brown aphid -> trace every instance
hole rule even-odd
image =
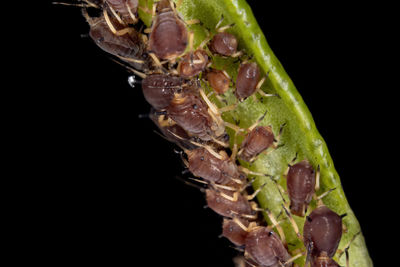
[[[207,181],[216,183],[222,185],[232,185],[233,182],[238,181],[240,185],[240,183],[246,179],[246,177],[240,173],[237,166],[235,162],[231,161],[227,154],[223,150],[217,155],[212,154],[210,151],[203,147],[201,147],[196,149],[186,152],[188,159],[188,168],[195,176],[200,177]]]
[[[230,80],[222,70],[218,70],[214,69],[207,73],[206,77],[210,85],[214,90],[217,94],[223,94],[229,90]]]
[[[220,127],[213,119],[209,113],[209,109],[207,105],[202,98],[194,94],[190,93],[184,93],[180,94],[175,94],[175,96],[167,108],[168,115],[192,136],[194,136],[204,141],[210,141],[216,139],[213,137],[219,137],[225,134],[225,129]]]
[[[271,128],[271,126],[257,126],[246,135],[241,145],[241,149],[240,151],[239,158],[245,161],[251,162],[261,153],[270,147],[274,145],[275,138]]]
[[[123,22],[127,24],[132,24],[137,22],[138,20],[137,12],[139,4],[138,0],[105,0],[105,1],[111,9],[112,13],[116,12],[118,17],[117,18]]]
[[[308,257],[311,257],[311,264],[316,267],[335,266],[339,266],[332,258],[335,254],[342,236],[342,217],[323,205],[316,208],[306,219],[303,230],[304,244],[307,249]]]
[[[236,216],[254,217],[256,216],[256,212],[252,208],[251,204],[247,198],[247,197],[242,194],[238,194],[237,200],[233,201],[229,199],[225,196],[220,193],[228,195],[229,197],[233,197],[232,191],[222,190],[206,189],[206,196],[207,206],[220,215],[226,217],[232,218]]]
[[[152,27],[149,39],[149,50],[156,55],[159,59],[168,60],[172,60],[181,55],[186,49],[188,42],[188,32],[185,23],[178,17],[169,0],[162,0],[157,3],[156,14]]]
[[[103,15],[96,18],[90,18],[84,10],[83,13],[90,26],[90,30],[89,35],[98,46],[104,51],[120,58],[136,69],[141,70],[145,70],[149,69],[150,63],[146,50],[146,45],[143,41],[140,34],[132,28],[129,31],[122,35],[116,35],[110,30],[109,26],[105,20]]]
[[[224,218],[223,223],[223,228],[222,235],[230,241],[237,246],[241,246],[245,245],[245,242],[248,232],[243,229],[234,221],[230,219]],[[248,227],[250,222],[248,220],[241,218],[240,221],[244,226]]]
[[[210,43],[209,47],[212,52],[225,56],[230,56],[234,55],[237,51],[238,42],[236,37],[232,34],[225,32],[220,32],[213,36],[213,37]]]
[[[147,102],[155,109],[160,110],[167,108],[170,104],[173,99],[176,92],[182,91],[182,87],[186,81],[178,76],[174,76],[163,74],[153,74],[145,77],[142,81],[142,88],[144,96]]]
[[[290,209],[291,213],[301,217],[305,215],[308,206],[312,199],[312,197],[315,192],[316,178],[316,174],[312,166],[306,159],[300,162],[289,167],[287,175],[287,189],[289,196],[290,202]]]
[[[260,80],[260,72],[259,68],[257,64],[253,62],[249,63],[241,64],[239,70],[237,77],[236,84],[235,96],[241,101],[242,101],[250,96],[254,94],[257,89],[257,86]]]
[[[284,264],[285,267],[291,267],[293,264],[287,261],[291,259],[290,255],[279,238],[269,227],[256,227],[249,232],[246,238],[245,245],[245,253],[257,264],[263,267],[280,267]]]
[[[206,66],[208,63],[208,56],[206,52],[206,51],[199,49],[192,53],[189,53],[185,55],[179,63],[178,67],[177,69],[180,76],[187,78],[189,78],[197,75],[204,70],[205,70]]]

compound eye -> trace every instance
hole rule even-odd
[[[204,156],[203,156],[199,159],[202,161],[204,161]]]

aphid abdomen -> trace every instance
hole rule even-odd
[[[252,62],[253,63],[249,63],[241,64],[238,74],[236,82],[236,88],[235,93],[236,97],[240,100],[243,100],[250,96],[256,91],[258,82],[260,81],[260,71],[256,63]]]
[[[178,18],[176,16],[172,10],[163,12],[157,15],[155,23],[153,25],[152,31],[149,38],[149,50],[155,54],[159,58],[164,60],[168,59],[172,59],[182,54],[185,50],[187,46],[188,40],[188,35],[186,27],[184,23]]]
[[[239,157],[246,161],[251,161],[255,157],[273,145],[274,141],[274,135],[272,131],[270,126],[258,126],[251,131],[251,132],[247,134],[244,140],[241,145],[242,152]]]
[[[170,104],[174,97],[175,92],[180,91],[184,82],[182,78],[175,76],[171,76],[163,74],[153,74],[148,76],[142,80],[142,88],[144,96],[148,103],[154,107],[155,109],[160,110],[167,108]]]
[[[332,258],[336,251],[340,241],[342,234],[342,218],[337,214],[325,206],[320,206],[315,209],[307,218],[304,225],[303,232],[304,239],[304,243],[307,249],[311,243],[313,248],[312,255],[317,257],[324,253],[327,257]]]
[[[236,216],[240,217],[242,215],[254,215],[254,211],[252,209],[249,201],[243,195],[239,194],[238,199],[234,201],[228,199],[219,192],[221,192],[225,194],[230,195],[231,191],[222,190],[218,191],[210,189],[206,189],[206,199],[208,207],[212,209],[215,212],[225,217],[231,217]]]
[[[291,202],[290,207],[291,213],[302,217],[305,213],[315,191],[316,176],[313,168],[307,160],[304,160],[290,167],[287,176],[287,187],[289,198]]]
[[[236,53],[238,44],[237,38],[232,34],[224,32],[222,32],[216,34],[211,41],[210,46],[209,46],[211,51],[218,54],[226,56],[230,56]]]
[[[105,0],[109,6],[113,8],[115,10],[114,11],[118,12],[121,17],[122,20],[127,23],[133,23],[137,21],[133,19],[133,15],[137,17],[137,13],[138,5],[139,5],[138,0]]]
[[[340,265],[331,258],[324,256],[326,257],[313,257],[311,260],[311,267],[340,267]]]
[[[167,109],[169,116],[191,135],[195,136],[199,138],[204,141],[208,141],[212,140],[213,132],[211,128],[213,124],[212,123],[212,119],[208,112],[208,108],[206,104],[201,98],[195,95],[191,94],[176,94],[174,98],[171,102]]]
[[[257,264],[266,267],[270,267],[281,266],[280,263],[285,263],[291,257],[277,235],[267,227],[260,227],[249,232],[246,238],[246,251]],[[292,267],[292,263],[289,263],[284,266]]]
[[[229,240],[234,244],[237,246],[241,246],[245,245],[245,242],[248,232],[244,230],[234,221],[230,219],[224,218],[222,235]],[[249,221],[248,221],[244,219],[239,219],[242,224],[247,227],[249,226]]]

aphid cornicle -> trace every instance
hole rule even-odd
[[[183,93],[181,94],[176,94],[170,104],[167,108],[168,115],[177,123],[191,135],[196,137],[204,141],[210,141],[222,136],[225,134],[225,129],[223,128],[214,121],[209,112],[209,108],[202,98],[192,93]]]
[[[211,87],[218,94],[223,94],[228,91],[230,83],[230,80],[223,71],[214,69],[213,69],[207,73],[206,77]]]
[[[260,80],[260,72],[259,68],[256,63],[253,62],[249,63],[241,64],[238,73],[237,77],[236,84],[235,96],[241,101],[242,101],[250,96],[254,94],[257,89],[257,86]]]
[[[270,147],[273,146],[275,139],[274,135],[272,131],[271,126],[257,126],[248,133],[242,143],[239,155],[240,159],[250,162],[258,155]]]
[[[184,79],[178,76],[174,76],[162,74],[153,74],[145,77],[142,81],[142,90],[145,98],[148,103],[154,108],[158,110],[162,110],[168,107],[173,99],[175,93],[181,91],[183,86],[185,82]]]
[[[261,266],[266,267],[281,267],[282,265],[286,267],[290,267],[294,264],[290,263],[286,263],[291,257],[279,238],[269,227],[257,227],[248,233],[245,243],[245,251],[255,263]]]
[[[138,0],[105,0],[105,1],[112,10],[112,12],[117,12],[119,16],[122,21],[128,24],[136,23],[138,19],[137,12],[139,3]]]
[[[180,61],[177,69],[180,76],[187,78],[189,78],[197,75],[205,69],[208,62],[208,57],[207,53],[203,50],[197,50],[192,53],[189,53],[182,57],[182,60]]]
[[[236,164],[233,161],[232,162],[224,151],[219,154],[221,157],[219,158],[209,152],[206,148],[201,147],[194,150],[188,151],[186,152],[188,159],[188,168],[195,176],[200,177],[210,182],[214,182],[218,184],[225,185],[231,184],[236,180],[244,181],[246,178],[245,176],[241,175]]]
[[[146,46],[140,34],[132,28],[130,31],[122,35],[115,35],[110,29],[103,16],[92,18],[83,10],[83,14],[90,26],[90,30],[89,35],[98,46],[104,51],[120,58],[138,70],[148,70],[150,65],[146,51]]]
[[[313,194],[315,193],[316,177],[316,173],[311,165],[306,159],[300,162],[289,167],[287,175],[287,189],[290,201],[290,209],[291,213],[302,217],[304,216],[308,206],[312,199]]]
[[[309,257],[311,257],[311,263],[312,267],[339,266],[332,258],[335,254],[342,236],[342,217],[323,205],[316,208],[306,219],[303,230],[304,242]]]
[[[210,43],[209,47],[212,52],[225,56],[230,56],[234,55],[237,51],[238,42],[236,37],[232,34],[225,32],[220,32],[213,36],[213,37]]]
[[[186,49],[188,42],[188,32],[185,24],[178,16],[173,8],[172,8],[170,0],[162,0],[157,3],[156,12],[157,13],[154,20],[149,38],[149,50],[156,55],[159,59],[168,60],[174,59],[182,54]]]

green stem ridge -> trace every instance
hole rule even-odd
[[[268,77],[262,88],[266,92],[279,94],[280,98],[276,97],[271,97],[256,101],[250,97],[238,106],[234,111],[224,114],[223,119],[233,122],[233,118],[240,121],[240,127],[246,128],[252,124],[268,110],[267,114],[262,124],[271,126],[276,134],[279,130],[280,126],[286,122],[280,142],[283,146],[265,155],[261,154],[251,166],[244,162],[242,164],[257,172],[266,173],[273,176],[281,187],[286,188],[286,181],[283,175],[289,162],[298,154],[297,160],[308,159],[314,167],[320,166],[321,174],[319,195],[330,189],[336,188],[323,199],[323,203],[338,214],[347,214],[343,221],[347,231],[343,235],[338,250],[343,250],[353,236],[361,231],[359,224],[347,201],[326,144],[316,128],[313,118],[293,83],[270,48],[247,3],[243,0],[184,0],[178,10],[184,19],[199,19],[203,25],[190,25],[189,29],[195,33],[195,47],[201,43],[207,36],[207,32],[204,28],[213,29],[223,14],[224,18],[223,25],[234,23],[236,24],[227,31],[234,34],[239,40],[239,48],[245,51],[247,55],[253,55],[251,60],[256,61],[264,74],[268,73]],[[263,208],[268,208],[280,220],[285,219],[286,215],[282,211],[282,198],[278,188],[270,178],[264,177],[258,177],[253,184],[256,189],[266,182],[267,186],[257,195],[259,205]],[[365,267],[373,266],[367,250],[363,237],[361,233],[351,244],[349,251],[350,259],[350,266]],[[286,220],[282,224],[289,246],[290,251],[304,247],[302,243],[296,236],[290,223]],[[235,80],[238,64],[232,59],[225,59],[216,57],[213,64],[215,68],[224,68]],[[151,20],[151,16],[140,11],[138,12],[142,19],[149,27]],[[304,218],[293,216],[302,233]],[[334,258],[340,265],[345,266],[345,254],[338,258],[338,252]],[[225,96],[231,104],[236,102],[231,89]],[[305,258],[301,257],[296,261],[300,266],[304,265]],[[312,201],[309,211],[316,207],[316,203]],[[141,6],[146,6],[146,0],[140,0]],[[151,1],[147,1],[148,7],[151,7]],[[288,201],[287,194],[284,194],[285,201]],[[233,140],[233,132],[228,132]],[[211,99],[219,104],[215,97]]]

